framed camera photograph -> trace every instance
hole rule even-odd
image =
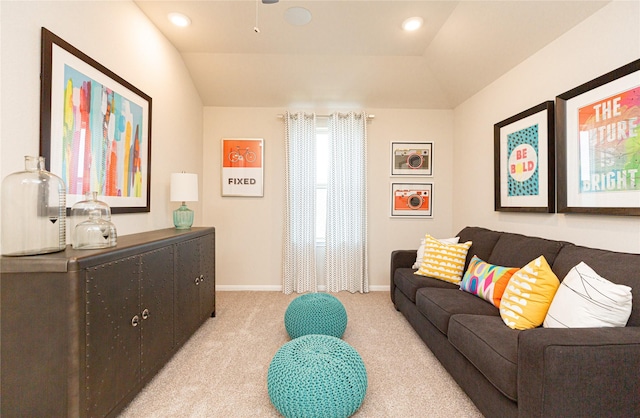
[[[433,142],[391,142],[391,176],[433,176]]]
[[[432,217],[433,197],[433,183],[391,183],[391,217]]]

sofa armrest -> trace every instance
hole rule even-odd
[[[520,417],[616,416],[640,416],[640,402],[638,398],[640,391],[640,327],[625,327],[621,328],[604,328],[558,329],[538,328],[520,332],[518,340],[518,408]]]
[[[395,306],[395,301],[394,297],[395,289],[394,276],[396,268],[411,268],[415,262],[417,255],[417,250],[395,250],[391,252],[390,275],[390,297]]]

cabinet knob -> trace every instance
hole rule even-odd
[[[144,321],[145,320],[149,318],[150,314],[149,315],[149,311],[148,309],[144,309],[142,313],[142,317]]]
[[[200,275],[199,278],[200,278],[200,282],[203,282],[205,278],[204,275]]]
[[[200,281],[200,277],[196,277],[195,280],[195,284],[196,286],[199,285]]]
[[[137,327],[139,324],[139,319],[138,315],[135,315],[131,320],[131,324],[133,327]]]

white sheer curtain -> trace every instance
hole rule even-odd
[[[366,177],[367,147],[366,116],[364,112],[357,114],[352,112],[347,114],[332,114],[329,123],[329,177],[327,187],[327,211],[326,256],[325,266],[327,277],[327,287],[330,292],[348,291],[365,293],[369,291],[368,278],[367,233],[367,190]]]
[[[284,231],[283,266],[283,292],[287,294],[294,292],[300,293],[309,291],[316,292],[317,288],[315,244],[315,217],[316,195],[315,185],[316,161],[316,118],[315,114],[296,113],[291,115],[288,111],[285,115],[285,152],[286,170],[285,179],[286,195]]]

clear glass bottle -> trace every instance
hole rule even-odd
[[[116,245],[117,237],[115,226],[110,222],[102,219],[100,210],[96,209],[90,212],[87,220],[79,223],[75,226],[73,235],[74,239],[72,245],[74,249],[95,249],[112,247]]]
[[[66,187],[61,178],[45,170],[45,162],[44,157],[25,156],[25,171],[10,174],[2,181],[2,224],[2,254],[9,256],[18,256],[42,254],[63,251],[66,247]]]

